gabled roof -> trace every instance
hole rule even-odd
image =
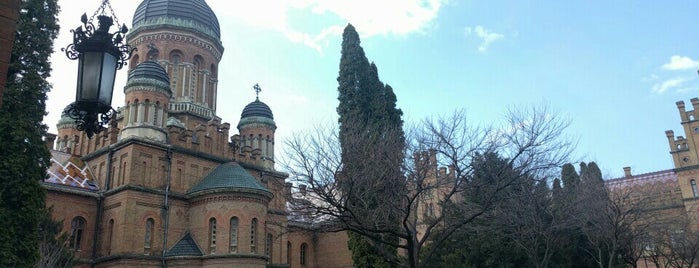
[[[47,171],[48,176],[43,182],[54,184],[68,186],[93,191],[99,190],[98,186],[94,183],[93,176],[87,165],[78,157],[70,154],[58,151],[51,151],[51,165]]]
[[[184,236],[171,248],[165,253],[165,257],[178,256],[202,256],[203,254],[201,250],[189,232],[186,232]]]
[[[205,191],[214,190],[227,190],[251,192],[258,192],[263,195],[272,196],[272,193],[266,188],[254,177],[236,162],[229,162],[220,165],[205,177],[197,184],[188,190],[186,194],[193,194]]]

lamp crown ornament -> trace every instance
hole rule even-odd
[[[136,49],[124,43],[124,37],[129,29],[124,25],[119,26],[117,20],[117,32],[109,33],[110,28],[114,25],[116,17],[108,0],[103,0],[101,5],[89,21],[86,13],[81,16],[82,25],[72,30],[73,42],[63,49],[69,59],[78,61],[78,76],[76,100],[64,109],[63,114],[75,120],[77,130],[86,132],[88,138],[103,130],[117,112],[111,107],[111,102],[116,71],[126,65],[132,54]],[[96,16],[98,24],[96,28],[92,22]],[[111,12],[111,16],[106,15],[107,6]]]

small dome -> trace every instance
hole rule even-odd
[[[241,118],[243,118],[255,116],[265,117],[271,119],[273,119],[273,114],[269,106],[262,102],[257,99],[256,100],[247,105],[243,110],[241,116]]]
[[[155,79],[159,81],[163,82],[168,85],[170,84],[168,75],[163,67],[155,61],[150,60],[139,64],[137,67],[130,72],[128,78],[129,80],[137,78],[144,78]]]
[[[64,112],[63,112],[57,124],[58,127],[66,125],[74,125],[75,123],[75,119],[71,118]]]
[[[162,19],[161,22],[172,24],[176,26],[182,26],[186,24],[194,23],[196,28],[201,28],[205,32],[209,32],[218,39],[220,39],[220,28],[218,20],[215,14],[204,0],[143,0],[134,13],[132,24],[135,29],[141,24],[149,20]]]
[[[272,197],[272,193],[267,189],[241,166],[234,162],[229,162],[220,165],[205,177],[196,185],[187,191],[188,194],[193,194],[208,191],[223,190],[249,192],[257,193]]]
[[[178,119],[174,117],[170,117],[167,119],[166,126],[168,127],[172,126],[177,127],[184,129],[186,129],[185,125]]]

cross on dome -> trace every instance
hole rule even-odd
[[[261,91],[261,86],[260,88],[259,84],[256,83],[253,87],[254,91],[255,89],[256,95],[256,100],[259,100],[259,94]]]

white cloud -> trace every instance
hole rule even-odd
[[[699,68],[699,61],[691,59],[691,58],[684,56],[674,55],[670,57],[670,62],[666,63],[661,66],[662,69],[667,70],[682,70],[695,69]]]
[[[683,90],[683,86],[686,82],[690,80],[690,78],[684,77],[675,77],[653,85],[651,89],[653,93],[661,94],[667,91],[672,89]]]
[[[478,51],[485,52],[492,43],[496,41],[504,38],[504,35],[487,29],[480,25],[473,27],[465,27],[464,31],[467,37],[473,34],[480,39],[481,39],[481,43],[479,47],[478,46]]]
[[[235,8],[225,8],[229,4],[227,0],[208,1],[219,18],[225,17],[239,19],[249,25],[280,32],[292,42],[304,44],[321,52],[325,40],[330,37],[340,35],[347,22],[353,24],[362,37],[384,34],[390,34],[405,35],[415,33],[424,33],[427,28],[431,26],[442,6],[448,0],[388,0],[380,1],[366,0],[344,1],[312,0],[283,1],[271,0],[264,0],[252,1]],[[305,12],[309,16],[332,15],[343,23],[331,25],[320,25],[323,29],[318,33],[312,33],[306,29],[299,29],[291,26],[297,24],[291,21],[288,15],[290,11]]]

